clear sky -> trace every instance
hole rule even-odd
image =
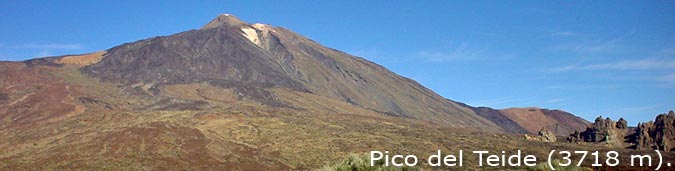
[[[0,1],[0,60],[21,60],[43,56],[83,53],[104,50],[120,44],[160,35],[168,35],[191,29],[197,29],[221,13],[231,13],[250,23],[263,23],[286,27],[325,45],[374,61],[404,76],[409,77],[434,90],[444,97],[472,105],[499,108],[535,106],[569,111],[592,121],[596,116],[625,117],[631,126],[640,121],[653,120],[656,115],[675,109],[675,1],[423,1],[298,1],[187,1],[172,3],[161,1],[68,1]]]

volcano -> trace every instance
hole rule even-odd
[[[373,62],[327,47],[287,29],[259,23],[249,24],[230,14],[222,14],[199,29],[127,43],[103,51],[86,54],[49,57],[13,62],[0,62],[0,146],[4,150],[0,155],[0,167],[11,170],[58,169],[101,169],[108,168],[124,170],[152,169],[245,170],[283,170],[316,168],[337,160],[351,153],[367,151],[376,148],[421,152],[433,147],[453,148],[448,144],[466,144],[472,148],[495,148],[487,142],[505,144],[519,143],[518,139],[482,135],[510,135],[536,132],[540,127],[561,128],[554,133],[561,135],[585,128],[587,121],[562,111],[500,110],[473,107],[444,98],[413,80],[399,75]],[[547,119],[544,123],[532,124],[528,117]]]

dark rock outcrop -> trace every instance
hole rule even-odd
[[[616,128],[621,129],[626,129],[628,127],[628,123],[627,122],[624,118],[620,118],[617,122],[616,124]]]
[[[610,129],[614,128],[616,124],[617,123],[613,122],[610,118],[603,119],[601,116],[596,118],[594,123],[584,131],[582,133],[581,131],[581,136],[585,142],[597,142],[606,141],[610,136]]]
[[[602,118],[601,116],[596,118],[594,123],[588,127],[582,132],[575,131],[575,133],[568,136],[567,140],[568,142],[577,143],[582,142],[599,143],[601,142],[605,144],[610,146],[621,147],[626,146],[625,142],[628,134],[629,136],[633,130],[627,128],[627,122],[624,120],[617,123],[609,118]]]
[[[580,132],[576,130],[575,131],[575,132],[569,136],[567,137],[567,141],[573,143],[577,143],[583,140]]]

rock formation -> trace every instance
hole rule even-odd
[[[648,150],[675,151],[675,112],[671,111],[667,114],[659,114],[654,121],[643,123],[639,123],[636,128],[629,128],[626,120],[622,118],[615,122],[608,118],[598,117],[592,125],[582,132],[575,131],[575,133],[570,135],[567,139],[568,142],[575,143],[583,142],[598,143],[602,142],[612,146],[621,146],[633,148],[641,150]]]
[[[616,124],[616,128],[621,129],[626,129],[628,127],[627,122],[624,118],[620,118],[617,122]]]
[[[648,122],[646,123],[640,123],[638,124],[638,128],[636,132],[636,142],[637,140],[636,148],[641,150],[642,149],[652,149],[653,141],[653,140],[650,136],[650,131],[654,126],[653,122]]]
[[[611,146],[625,146],[624,142],[626,135],[630,135],[630,130],[627,129],[627,121],[621,117],[617,123],[609,118],[604,118],[601,116],[596,118],[594,123],[588,127],[582,132],[575,131],[575,133],[568,136],[567,141],[572,143],[585,142],[599,143],[602,142]]]
[[[637,135],[637,149],[653,149],[665,151],[675,151],[675,114],[672,110],[667,114],[661,114],[657,116],[654,122],[650,122],[644,123],[638,125]]]
[[[606,141],[610,136],[610,129],[615,127],[616,123],[614,122],[609,118],[603,119],[601,116],[596,118],[594,123],[583,132],[581,132],[582,139],[586,142],[597,142]]]
[[[555,142],[557,141],[557,137],[551,132],[549,131],[544,127],[543,126],[536,136],[530,135],[528,134],[524,135],[524,139],[528,140],[546,142]]]

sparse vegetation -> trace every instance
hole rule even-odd
[[[346,159],[339,163],[334,165],[329,166],[325,166],[322,168],[314,171],[416,171],[420,168],[410,167],[404,167],[384,166],[384,162],[380,161],[376,162],[372,167],[369,161],[370,161],[369,156],[365,154],[363,155],[354,154],[350,154]]]
[[[556,171],[578,171],[587,170],[591,170],[593,169],[579,167],[575,165],[571,165],[566,167],[560,166],[560,161],[558,160],[553,160],[552,163],[553,167],[555,170]],[[548,164],[549,163],[543,162],[542,162],[533,167],[526,167],[525,171],[552,171],[552,170]]]

